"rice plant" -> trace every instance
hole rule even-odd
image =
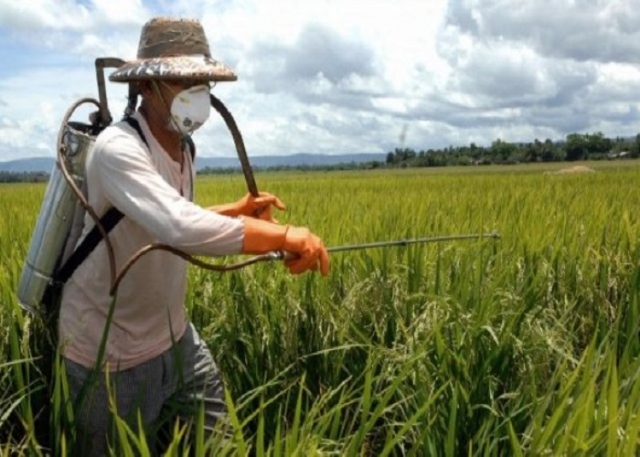
[[[187,310],[221,368],[225,380],[232,435],[224,443],[201,433],[202,416],[192,426],[175,426],[166,455],[182,455],[190,449],[198,455],[308,456],[483,455],[637,455],[640,449],[640,340],[638,216],[640,168],[631,162],[624,166],[605,162],[592,174],[544,175],[542,166],[353,172],[258,173],[258,186],[279,196],[289,208],[276,216],[281,222],[309,226],[330,246],[451,234],[500,232],[501,238],[363,250],[333,254],[329,278],[310,275],[291,277],[279,263],[269,262],[224,274],[190,268]],[[55,354],[43,365],[42,352],[33,341],[38,334],[37,321],[18,306],[15,291],[43,192],[42,184],[0,187],[0,305],[0,453],[7,454],[73,455],[75,433],[64,373]],[[199,177],[197,199],[204,205],[235,199],[246,192],[241,175]],[[114,413],[116,430],[112,455],[150,455],[148,437]]]

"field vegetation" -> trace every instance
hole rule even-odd
[[[217,454],[268,456],[378,456],[541,455],[628,456],[640,454],[640,288],[639,247],[640,169],[634,161],[588,163],[595,173],[544,173],[568,164],[538,164],[525,166],[298,173],[270,172],[256,175],[259,187],[274,193],[287,203],[287,211],[277,215],[279,222],[310,226],[330,246],[455,234],[499,232],[501,238],[426,244],[335,253],[330,276],[307,275],[292,278],[278,262],[263,262],[232,273],[217,273],[191,267],[186,305],[192,319],[210,347],[224,375],[234,436]],[[44,184],[5,184],[0,191],[0,455],[71,455],[74,441],[73,413],[66,401],[65,375],[55,366],[51,396],[40,371],[39,353],[32,349],[39,323],[19,307],[15,292],[45,188]],[[241,175],[199,177],[196,200],[205,205],[236,199],[246,192]],[[115,455],[147,454],[146,439],[118,421]],[[175,428],[169,455],[179,455],[189,446],[199,455],[210,455],[215,445],[200,434],[190,441],[184,428]],[[43,441],[43,423],[52,431]],[[220,263],[239,259],[214,259]]]

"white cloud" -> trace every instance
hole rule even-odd
[[[72,0],[31,0],[27,2],[17,2],[9,0],[1,0],[0,5],[0,24],[2,28],[10,30],[18,37],[27,37],[32,34],[39,35],[44,32],[59,31],[68,32],[84,32],[104,30],[141,24],[141,20],[150,13],[142,5],[140,0],[92,0],[89,4]]]
[[[638,62],[640,50],[640,29],[637,25],[640,21],[640,2],[636,0],[596,0],[586,1],[564,0],[449,0],[448,23],[464,33],[469,33],[480,39],[501,39],[507,41],[518,41],[526,44],[546,55],[581,61],[590,60],[604,62]]]
[[[218,84],[213,90],[235,116],[250,155],[281,154],[301,152],[385,152],[399,145],[420,149],[472,143],[485,144],[499,138],[523,142],[535,138],[560,138],[574,131],[602,131],[611,136],[635,134],[640,106],[640,72],[636,65],[640,51],[640,5],[637,0],[596,0],[587,3],[564,0],[397,0],[388,3],[365,0],[271,0],[267,2],[251,0],[34,0],[27,2],[0,0],[0,58],[10,63],[0,68],[0,160],[44,153],[36,145],[49,145],[50,156],[64,111],[78,98],[97,95],[94,64],[95,57],[113,56],[127,59],[135,57],[141,25],[154,15],[176,15],[201,19],[209,38],[213,55],[237,70],[239,82]],[[234,155],[234,147],[226,127],[214,114],[211,122],[195,135],[202,155]],[[125,105],[125,86],[111,83],[107,86],[112,114],[118,118]]]

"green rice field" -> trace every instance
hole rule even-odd
[[[185,455],[189,448],[197,455],[322,456],[628,456],[640,455],[640,166],[636,161],[571,164],[330,172],[257,172],[258,188],[278,195],[287,205],[287,212],[275,214],[280,222],[308,226],[330,246],[464,234],[500,233],[500,239],[484,238],[332,253],[330,274],[291,276],[280,262],[265,262],[224,274],[191,266],[186,303],[190,316],[211,349],[225,379],[233,438],[221,447],[198,433],[190,440],[185,428],[176,428],[168,455]],[[73,455],[73,414],[67,402],[65,375],[54,366],[53,395],[48,395],[33,342],[39,323],[18,305],[15,292],[45,188],[44,184],[0,185],[0,455]],[[247,192],[242,175],[198,177],[197,201],[206,206],[237,199]],[[118,441],[113,455],[149,455],[145,438],[117,420]],[[595,171],[552,174],[558,168],[586,165]],[[205,260],[223,264],[240,258]],[[44,426],[51,429],[47,440],[41,438]]]

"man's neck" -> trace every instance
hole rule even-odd
[[[162,147],[169,155],[171,159],[182,165],[183,161],[183,157],[181,136],[178,132],[169,131],[164,124],[164,121],[156,113],[149,109],[143,104],[140,108],[140,112],[145,119],[153,135]]]

